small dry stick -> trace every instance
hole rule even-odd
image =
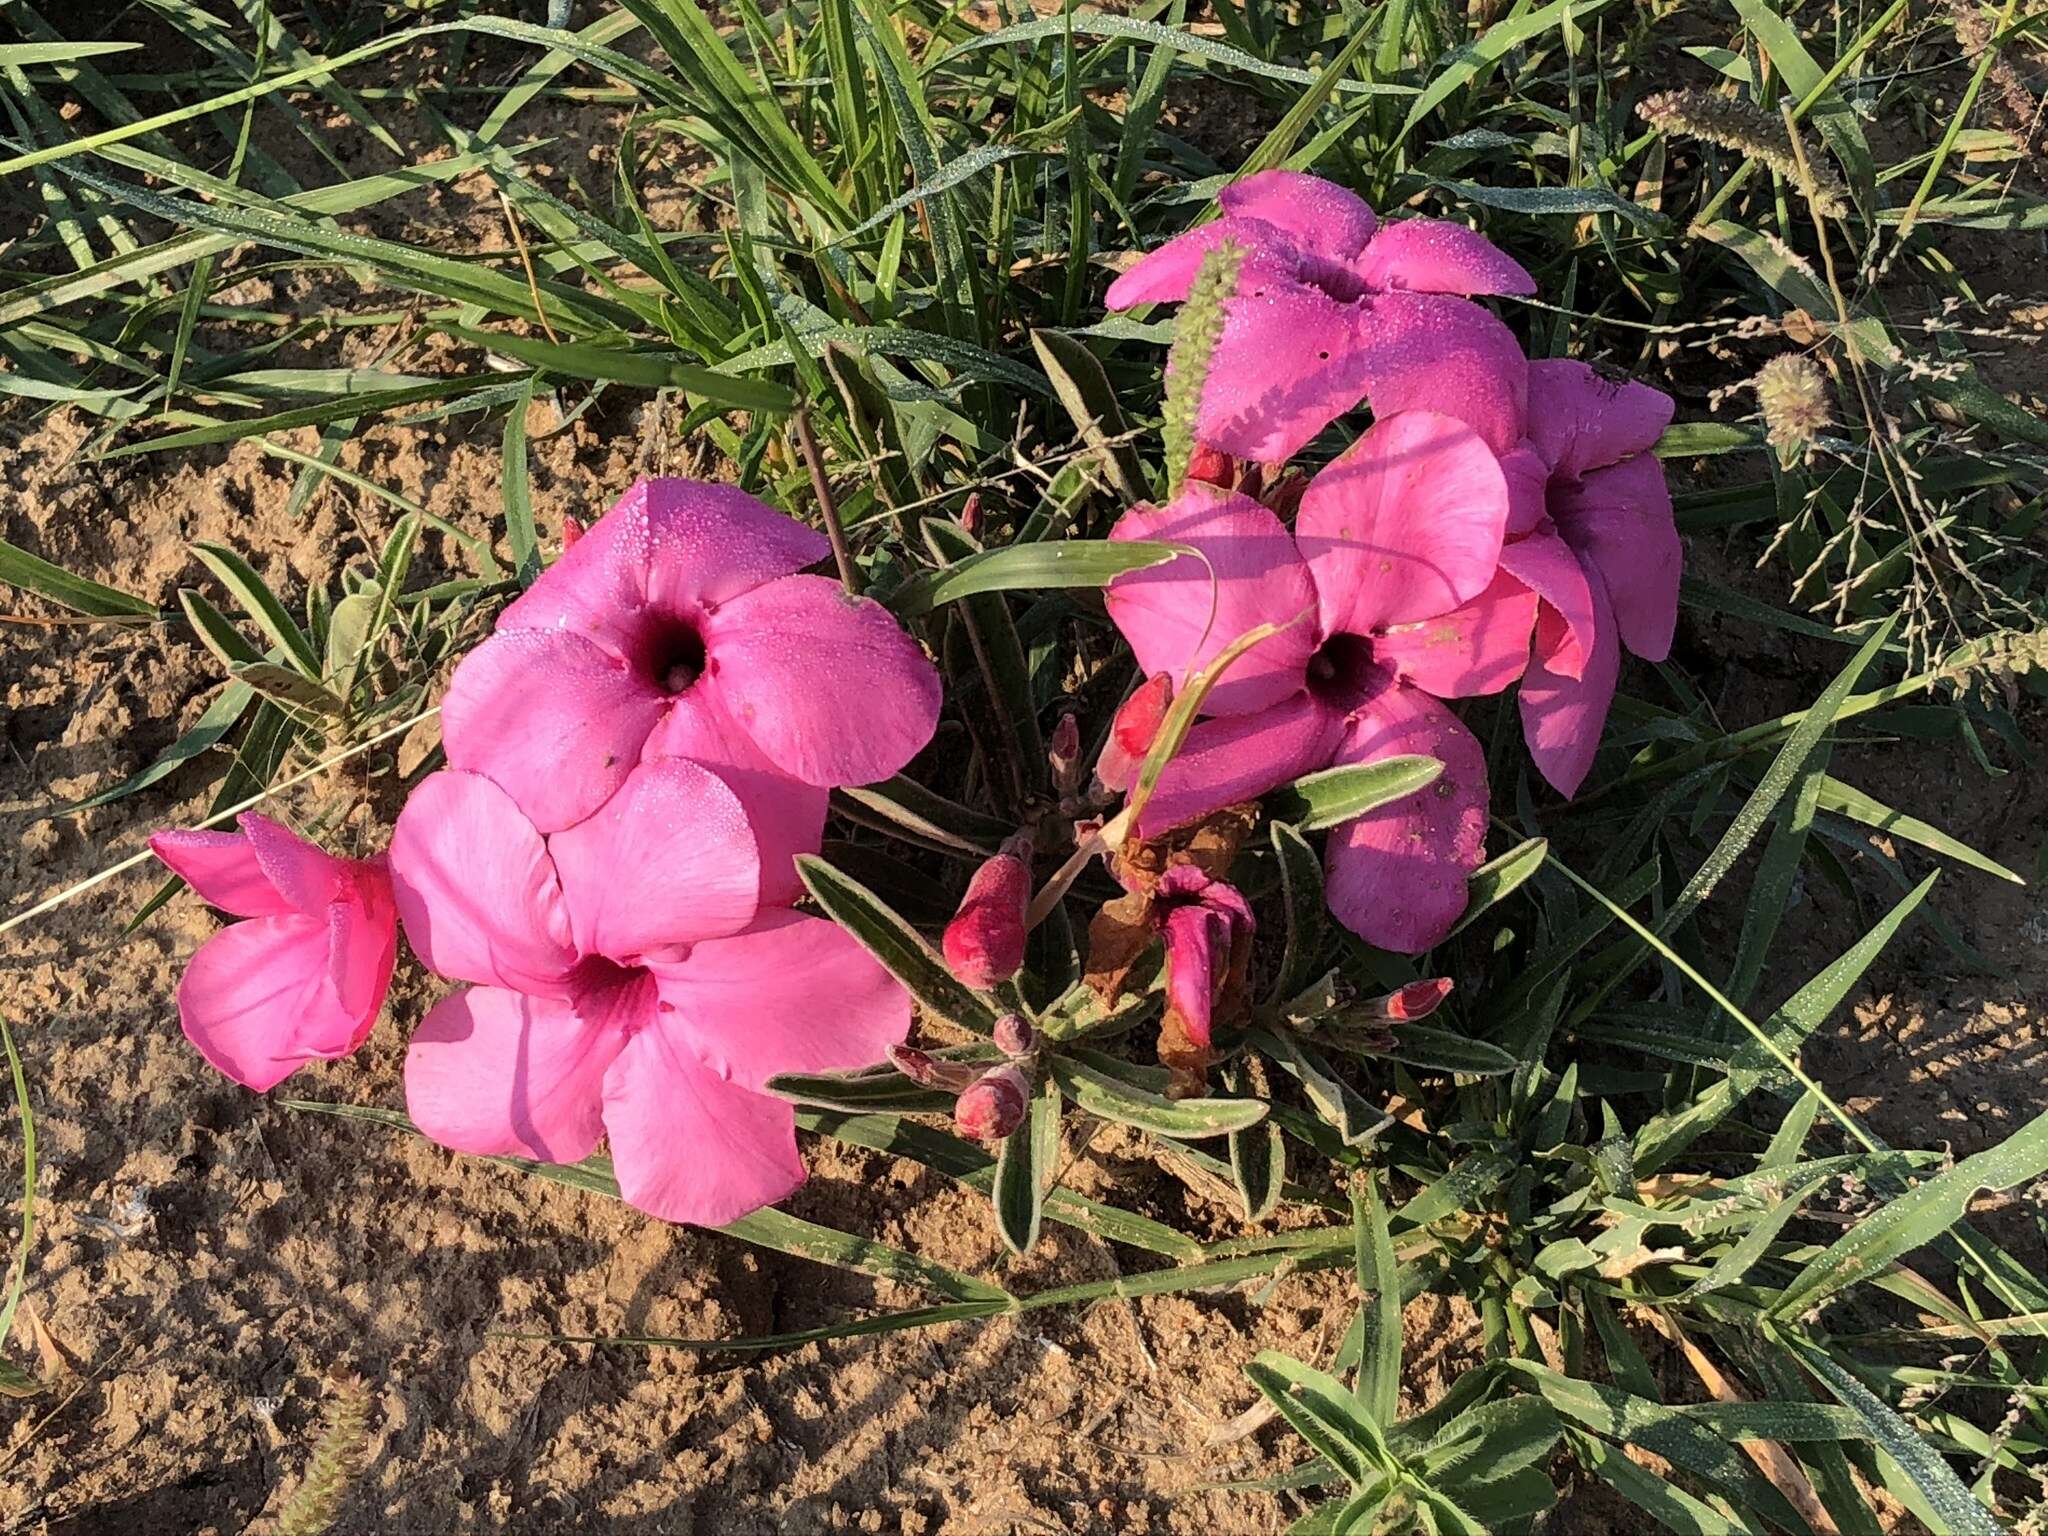
[[[853,560],[810,420],[807,406],[799,405],[794,415],[794,424],[799,446],[806,464],[841,580],[849,594],[858,595],[862,587],[858,569]]]

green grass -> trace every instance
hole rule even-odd
[[[1051,788],[1039,737],[1070,706],[1097,741],[1129,672],[1071,661],[1111,650],[1095,588],[1134,558],[1099,542],[1121,508],[1175,472],[1160,436],[1165,325],[1100,311],[1110,256],[1170,237],[1246,168],[1310,167],[1394,208],[1474,220],[1536,274],[1545,298],[1504,308],[1533,355],[1584,355],[1673,385],[1681,420],[1666,441],[1684,529],[1765,564],[1764,598],[1695,576],[1693,609],[1840,647],[1846,664],[1803,711],[1729,730],[1686,658],[1634,677],[1593,780],[1570,807],[1533,792],[1501,700],[1467,711],[1493,756],[1497,849],[1466,924],[1423,969],[1361,948],[1324,921],[1310,829],[1390,786],[1326,778],[1277,794],[1240,872],[1275,935],[1266,1002],[1214,1098],[1175,1101],[1123,1040],[1157,999],[1106,1016],[1076,984],[1086,885],[1037,934],[1029,986],[1054,1062],[1031,1119],[994,1158],[928,1123],[929,1098],[889,1073],[789,1084],[807,1133],[914,1159],[991,1197],[996,1230],[1020,1249],[1050,1220],[1121,1244],[1125,1279],[1034,1292],[771,1211],[738,1225],[736,1239],[925,1287],[930,1304],[779,1338],[609,1341],[739,1351],[1355,1266],[1363,1301],[1330,1372],[1263,1356],[1252,1378],[1314,1454],[1285,1484],[1328,1496],[1300,1531],[1517,1529],[1565,1489],[1597,1482],[1668,1530],[1877,1530],[1881,1490],[1935,1531],[1991,1530],[2023,1509],[2043,1464],[2043,1279],[1966,1219],[1975,1192],[2024,1188],[2048,1171],[2048,1122],[1960,1163],[1884,1144],[1800,1067],[1800,1052],[1916,922],[1952,941],[1935,879],[2018,878],[1941,827],[1942,807],[1891,806],[1830,770],[1842,730],[1940,735],[1977,754],[2021,738],[2000,688],[2037,681],[2045,427],[1976,372],[1970,350],[2005,329],[1963,242],[2039,239],[2048,211],[1986,89],[2000,59],[2041,48],[2041,17],[1985,11],[1986,48],[1968,58],[1945,14],[1914,6],[1503,4],[1483,26],[1444,5],[1147,4],[1120,16],[1011,14],[988,31],[927,0],[831,0],[710,15],[687,0],[631,0],[551,32],[535,7],[439,3],[291,8],[149,0],[119,30],[175,39],[198,67],[62,42],[62,12],[19,0],[0,16],[0,192],[23,217],[0,252],[0,392],[16,425],[65,408],[90,420],[92,455],[205,453],[247,439],[295,469],[294,508],[325,484],[355,496],[384,541],[331,590],[284,602],[227,546],[203,546],[174,613],[0,545],[0,579],[89,623],[189,628],[223,669],[205,716],[153,766],[86,803],[147,794],[190,765],[215,768],[214,809],[391,736],[420,714],[435,678],[542,564],[523,412],[536,397],[602,421],[658,394],[676,431],[715,449],[729,477],[800,513],[816,506],[790,413],[812,423],[862,579],[933,646],[965,745],[906,780],[836,797],[849,833],[805,873],[817,900],[969,1038],[993,1017],[935,961],[928,904]],[[1105,1119],[1166,1140],[1196,1192],[1232,1187],[1246,1217],[1292,1216],[1205,1247],[1150,1215],[1055,1188],[1062,1131]],[[503,433],[502,536],[478,541],[338,460],[350,438],[459,415]],[[1904,846],[1897,902],[1815,975],[1785,973],[1786,898],[1809,872],[1852,893],[1876,827]],[[1400,1303],[1430,1290],[1466,1297],[1481,1317],[1487,1363],[1421,1415],[1399,1415]],[[416,188],[483,177],[511,220],[485,250],[367,236],[360,217]],[[1651,128],[1635,103],[1674,84],[1717,88],[1797,133],[1792,175],[1698,133]],[[1835,418],[1798,463],[1768,450],[1742,381],[1789,350],[1822,367]],[[1385,1045],[1314,1002],[1326,976],[1367,989],[1440,972],[1462,982],[1445,1014]],[[566,110],[618,109],[611,174],[544,177],[534,170]],[[264,313],[225,297],[253,272],[348,280],[357,298],[322,313]],[[276,366],[278,347],[345,333],[374,340],[375,367]],[[675,180],[684,148],[705,233],[658,225],[647,192]],[[1797,156],[1840,178],[1844,208],[1821,214]],[[415,554],[433,526],[463,568],[425,572]],[[612,1195],[607,1167],[526,1170]],[[344,120],[374,147],[345,164],[330,125]],[[1188,109],[1222,102],[1231,127],[1197,132]]]

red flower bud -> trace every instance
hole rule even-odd
[[[1005,1064],[990,1069],[959,1096],[955,1111],[955,1126],[963,1134],[982,1141],[1001,1140],[1010,1135],[1023,1122],[1030,1093],[1030,1082],[1015,1065]]]
[[[1235,466],[1230,456],[1215,448],[1199,443],[1191,453],[1186,479],[1204,482],[1221,487],[1230,487],[1235,477]]]
[[[573,515],[565,514],[562,539],[562,550],[565,555],[583,536],[585,529],[579,520]]]
[[[1364,1004],[1364,1009],[1376,1016],[1394,1020],[1409,1021],[1419,1020],[1433,1013],[1454,988],[1454,982],[1449,977],[1437,977],[1410,983],[1392,993]]]
[[[956,976],[969,986],[983,991],[1016,975],[1023,966],[1026,936],[1026,918],[1032,895],[1032,873],[1021,838],[1012,838],[976,871],[958,910],[944,932],[942,944],[945,959]]]
[[[975,535],[979,533],[981,498],[979,491],[970,492],[963,505],[958,520],[962,529],[970,535]]]
[[[1013,1013],[1000,1016],[993,1028],[993,1042],[1010,1057],[1026,1056],[1035,1050],[1038,1042],[1035,1027],[1021,1015]]]
[[[1107,789],[1119,791],[1129,789],[1162,724],[1173,697],[1172,674],[1161,671],[1135,690],[1119,709],[1096,767],[1097,777]]]

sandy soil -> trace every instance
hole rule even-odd
[[[29,1298],[79,1368],[58,1394],[0,1405],[0,1530],[72,1535],[243,1531],[291,1491],[328,1375],[359,1371],[375,1390],[373,1452],[339,1530],[582,1532],[1179,1533],[1278,1532],[1302,1507],[1289,1496],[1205,1489],[1207,1484],[1272,1474],[1302,1452],[1275,1429],[1228,1430],[1255,1398],[1241,1366],[1265,1346],[1327,1360],[1349,1315],[1348,1279],[1294,1275],[1269,1291],[1158,1299],[801,1350],[762,1360],[551,1345],[506,1334],[646,1334],[706,1338],[801,1328],[924,1297],[761,1252],[369,1127],[298,1116],[217,1078],[182,1041],[171,997],[180,965],[216,920],[186,895],[125,938],[123,926],[157,881],[146,866],[102,885],[8,938],[0,954],[0,1003],[29,1061],[45,1159]],[[188,769],[138,798],[72,817],[47,814],[138,769],[198,716],[216,672],[179,630],[0,627],[0,913],[63,888],[139,849],[149,829],[202,814],[206,777]],[[391,508],[330,483],[295,521],[284,514],[293,472],[246,445],[176,457],[85,463],[79,420],[0,415],[0,536],[161,603],[200,576],[185,545],[209,537],[240,547],[278,588],[295,596],[380,540]],[[2010,974],[1969,976],[1923,926],[1901,945],[1809,1059],[1887,1138],[1975,1151],[2041,1108],[2048,929],[2030,892],[1956,870],[1937,898],[1958,931]],[[984,1204],[909,1164],[828,1148],[792,1209],[1026,1287],[1109,1275],[1110,1250],[1060,1229],[1031,1261],[1004,1269]],[[1935,808],[1943,825],[2031,874],[2048,796],[2035,772],[1985,779],[1946,748],[1897,744],[1841,749],[1836,772],[1899,804]],[[498,432],[462,425],[369,432],[342,460],[468,530],[487,533],[498,513]],[[1806,704],[1839,656],[1688,618],[1679,654],[1713,682],[1731,725]],[[545,527],[599,510],[663,450],[658,436],[622,420],[549,438],[536,449],[535,490]],[[1161,1213],[1200,1237],[1238,1230],[1122,1145],[1107,1143],[1076,1165],[1078,1187]],[[1427,1300],[1410,1310],[1410,1394],[1426,1402],[1472,1357],[1470,1316]],[[359,1058],[294,1077],[291,1093],[397,1105],[402,1031],[387,1020]],[[376,210],[366,227],[502,240],[483,189],[470,185]],[[1860,921],[1833,892],[1810,892],[1787,983],[1852,942]],[[296,277],[253,284],[237,298],[294,308],[348,298]],[[548,168],[603,158],[604,120],[593,113]],[[320,786],[288,802],[303,818],[358,790]],[[402,978],[391,1015],[416,1017],[422,988]],[[349,357],[346,338],[278,359]],[[658,219],[693,217],[681,195]]]

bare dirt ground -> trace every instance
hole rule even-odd
[[[146,866],[102,885],[8,938],[0,954],[0,1004],[27,1056],[44,1153],[30,1302],[79,1367],[57,1394],[0,1405],[0,1530],[67,1535],[240,1532],[275,1510],[296,1479],[327,1376],[358,1371],[375,1391],[371,1458],[339,1531],[709,1533],[1278,1533],[1301,1508],[1290,1496],[1204,1489],[1281,1470],[1301,1449],[1273,1428],[1230,1428],[1255,1399],[1241,1367],[1262,1347],[1327,1361],[1349,1314],[1348,1278],[1293,1275],[1267,1292],[1150,1299],[747,1358],[558,1345],[507,1334],[621,1334],[711,1338],[803,1328],[923,1297],[642,1218],[625,1207],[455,1156],[376,1127],[302,1117],[220,1079],[183,1042],[172,1001],[178,969],[216,920],[188,895],[123,937],[158,876]],[[140,849],[150,829],[203,815],[206,776],[189,769],[136,798],[69,818],[48,813],[141,767],[196,718],[217,675],[208,656],[176,630],[0,627],[0,913],[44,897]],[[186,543],[208,537],[240,547],[279,589],[296,595],[381,539],[391,508],[330,482],[295,521],[284,514],[294,472],[250,447],[105,463],[83,461],[78,419],[17,411],[0,417],[0,535],[70,568],[162,602],[199,577]],[[1923,926],[1897,948],[1809,1060],[1888,1139],[1976,1151],[2041,1108],[2048,930],[2032,892],[1954,870],[1936,898],[1952,924],[2009,975],[1968,975]],[[999,1249],[983,1202],[906,1163],[824,1148],[792,1209],[979,1273],[997,1270]],[[1836,772],[2032,873],[2048,794],[2031,767],[1986,779],[1950,748],[1901,743],[1840,749]],[[429,430],[376,429],[341,461],[475,533],[498,519],[498,432],[458,422]],[[1731,725],[1805,705],[1838,657],[1688,617],[1681,655],[1712,660]],[[661,449],[636,422],[584,425],[536,445],[535,492],[545,530],[603,509]],[[1200,1237],[1236,1231],[1227,1210],[1199,1206],[1126,1145],[1106,1143],[1077,1165],[1077,1187],[1156,1211]],[[398,1105],[401,1028],[386,1020],[360,1057],[295,1076],[287,1093]],[[1409,1314],[1410,1394],[1426,1402],[1473,1356],[1471,1318],[1427,1300]],[[367,227],[502,242],[485,188],[467,185],[374,211]],[[1007,1277],[1027,1287],[1110,1275],[1105,1246],[1052,1227],[1049,1243]],[[1872,916],[1818,890],[1793,917],[1808,971],[1849,944]],[[564,133],[557,163],[603,162],[607,119],[597,113]],[[299,276],[236,295],[285,309],[340,301]],[[350,342],[321,341],[280,362],[347,359]],[[391,1017],[417,1016],[418,979],[394,989]],[[289,803],[301,815],[340,791],[322,787]],[[694,217],[680,193],[655,218]]]

